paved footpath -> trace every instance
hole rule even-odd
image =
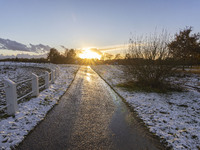
[[[162,145],[147,131],[135,117],[134,113],[130,111],[122,101],[110,88],[90,67],[82,66],[79,70],[73,83],[69,89],[64,95],[56,106],[50,111],[46,117],[25,139],[17,148],[20,150],[64,150],[68,149],[73,150],[92,150],[99,149],[104,150],[111,149],[116,150],[120,149],[125,150],[150,150],[163,149]]]

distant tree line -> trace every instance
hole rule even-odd
[[[176,70],[182,68],[183,71],[186,66],[200,65],[200,33],[196,33],[192,34],[192,27],[187,27],[177,33],[176,33],[173,39],[169,37],[171,36],[165,31],[160,34],[155,33],[148,36],[135,37],[131,37],[129,41],[129,45],[128,52],[123,56],[120,54],[113,55],[108,53],[104,53],[101,58],[101,60],[95,59],[82,59],[76,55],[79,53],[73,49],[69,49],[65,48],[65,53],[60,53],[56,48],[51,48],[46,58],[34,59],[35,58],[29,59],[22,58],[6,59],[0,61],[12,61],[33,62],[63,64],[69,64],[92,65],[108,64],[117,65],[124,65],[126,69],[124,71],[130,75],[130,82],[127,84],[132,87],[136,86],[143,87],[141,88],[147,87],[150,89],[155,88],[161,90],[168,90],[176,88],[176,84],[168,79],[172,74],[176,73]]]
[[[65,49],[65,50],[64,54],[61,54],[57,49],[53,48],[52,47],[47,55],[47,58],[21,58],[15,57],[17,58],[12,58],[0,59],[0,61],[6,61],[23,62],[27,62],[42,63],[46,63],[63,64],[73,64],[77,63],[77,59],[75,50],[73,49]]]
[[[75,50],[73,49],[65,49],[65,50],[64,54],[60,54],[57,49],[53,48],[52,48],[48,54],[47,57],[48,62],[54,63],[57,64],[72,64],[77,63],[77,60],[75,59],[77,59]]]
[[[104,53],[101,58],[101,60],[95,59],[82,59],[78,57],[76,50],[72,49],[65,48],[65,53],[60,53],[56,48],[51,48],[48,54],[47,53],[47,58],[30,58],[32,59],[24,58],[15,58],[1,59],[0,61],[6,61],[29,62],[51,63],[60,64],[81,64],[81,65],[116,64],[128,65],[133,64],[141,64],[145,62],[154,63],[162,62],[163,63],[170,63],[177,66],[181,66],[183,69],[187,66],[198,65],[200,64],[200,33],[196,33],[192,34],[192,27],[187,27],[184,29],[179,31],[179,33],[176,33],[172,41],[167,34],[156,35],[151,35],[151,37],[131,37],[129,41],[129,47],[128,52],[124,55],[119,54],[113,55],[108,53]]]

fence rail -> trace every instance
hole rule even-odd
[[[18,97],[17,101],[23,100],[21,99],[25,98],[33,93],[33,91],[30,92],[19,98]]]
[[[4,84],[4,87],[2,87],[1,86],[0,91],[1,89],[5,91],[6,99],[6,106],[1,107],[0,110],[1,111],[7,108],[6,112],[7,112],[8,115],[14,115],[18,109],[18,104],[17,102],[25,98],[30,95],[33,96],[37,96],[39,95],[39,91],[41,88],[45,88],[45,89],[49,88],[49,85],[53,83],[54,83],[55,79],[59,76],[59,69],[56,65],[46,64],[27,63],[14,63],[14,65],[13,65],[12,61],[11,63],[5,62],[2,65],[2,62],[0,62],[0,65],[19,66],[23,66],[40,67],[47,68],[51,70],[50,72],[46,71],[45,72],[45,73],[39,76],[35,75],[37,74],[32,73],[32,77],[28,79],[21,81],[20,81],[16,83],[11,80],[7,77],[6,76],[3,80]],[[28,82],[31,81],[32,87],[32,91],[28,93],[27,93],[19,98],[17,98],[17,90],[16,85]],[[40,86],[39,85],[39,78],[41,78],[44,77],[45,83],[44,85]],[[51,81],[50,79],[51,76]]]
[[[28,79],[26,80],[25,80],[17,82],[17,84],[21,84],[32,80],[33,79]]]
[[[40,85],[39,89],[45,88],[45,84],[41,86]]]
[[[8,107],[8,105],[6,105],[2,107],[1,106],[0,111],[1,111]]]
[[[45,74],[38,76],[38,78],[41,78],[45,76]]]
[[[5,87],[0,87],[0,90],[4,90]]]

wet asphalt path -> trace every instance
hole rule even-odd
[[[152,136],[137,120],[135,116],[116,94],[109,87],[90,67],[82,66],[79,70],[73,83],[69,89],[64,95],[56,106],[50,111],[46,117],[25,139],[19,146],[17,149],[24,150],[60,150],[73,149],[80,150],[111,149],[115,150],[119,149],[126,150],[154,150],[163,148],[159,141]]]

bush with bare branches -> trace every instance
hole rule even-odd
[[[175,67],[175,63],[172,61],[168,47],[169,39],[169,34],[165,31],[164,31],[160,34],[156,33],[152,35],[148,36],[134,37],[130,38],[129,43],[128,55],[127,60],[127,66],[126,64],[129,73],[131,73],[135,79],[134,83],[136,83],[142,86],[146,86],[154,88],[165,88],[167,84],[166,79],[173,72]]]

